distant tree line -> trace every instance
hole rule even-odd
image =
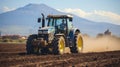
[[[0,42],[25,42],[27,38],[26,36],[14,35],[3,35],[5,36],[0,36]]]

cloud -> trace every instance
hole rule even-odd
[[[82,10],[77,8],[78,9],[75,9],[67,8],[62,10],[58,9],[56,9],[63,12],[72,13],[77,15],[81,17],[85,17],[91,14],[92,13],[88,13]]]
[[[99,11],[95,10],[94,13],[95,14],[101,16],[106,17],[109,22],[111,22],[109,21],[113,22],[117,24],[120,24],[120,15],[119,15],[115,13],[113,13],[109,11]]]
[[[78,8],[74,9],[70,8],[66,8],[64,9],[60,10],[62,9],[57,9],[60,11],[74,14],[81,17],[91,20],[101,22],[108,22],[114,24],[120,25],[120,15],[109,11],[98,10],[94,10],[90,12],[87,12],[83,10]]]
[[[2,9],[3,13],[4,12],[15,10],[15,8],[10,8],[6,6],[5,5]]]

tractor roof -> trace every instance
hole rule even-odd
[[[49,15],[46,17],[51,18],[72,18],[74,16],[68,15]]]

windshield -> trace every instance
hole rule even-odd
[[[66,19],[60,18],[51,18],[49,19],[48,20],[48,26],[58,26],[64,23],[65,25],[66,23]]]
[[[54,26],[54,19],[50,19],[49,17],[48,22],[48,26]]]

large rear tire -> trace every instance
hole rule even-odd
[[[35,33],[34,35],[30,35],[27,40],[26,44],[26,48],[27,54],[31,54],[35,53],[35,49],[37,52],[37,47],[36,50],[33,46],[32,41],[35,39],[37,39],[37,35]]]
[[[54,39],[53,44],[53,54],[60,54],[60,55],[64,54],[65,48],[65,38],[62,36],[59,37]]]
[[[78,35],[75,35],[74,40],[74,46],[70,47],[70,49],[71,53],[81,53],[83,49],[83,40],[81,35],[80,34],[76,34]]]

